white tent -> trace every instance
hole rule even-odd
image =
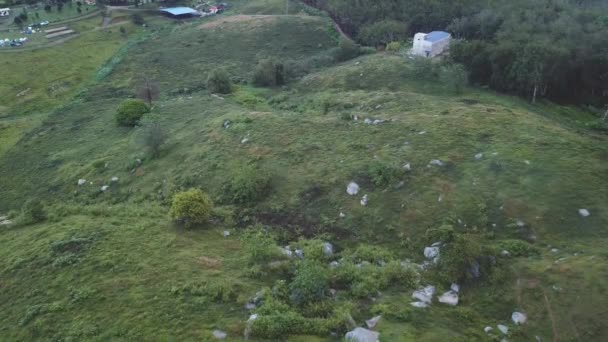
[[[10,8],[0,8],[0,17],[9,16],[10,14]]]
[[[441,31],[434,31],[427,34],[425,33],[415,33],[414,40],[412,52],[415,55],[427,57],[434,57],[442,53],[448,49],[451,40],[451,36],[449,33]]]

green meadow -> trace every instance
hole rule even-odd
[[[153,17],[145,30],[125,21],[126,35],[117,28],[92,30],[58,46],[21,53],[0,54],[0,64],[13,71],[0,81],[0,212],[15,223],[0,226],[0,336],[10,341],[214,341],[213,330],[225,331],[228,341],[252,340],[341,341],[345,333],[376,315],[383,316],[376,327],[382,341],[530,341],[602,341],[608,334],[604,311],[607,304],[608,178],[608,137],[586,127],[595,117],[579,108],[546,103],[532,105],[522,99],[471,87],[455,92],[447,84],[421,76],[417,62],[399,53],[365,50],[358,57],[340,62],[334,60],[340,38],[329,18],[293,3],[291,16],[283,16],[283,0],[239,1],[223,15],[179,24]],[[145,127],[117,127],[114,116],[121,101],[135,97],[143,76],[155,80],[161,92],[150,110],[168,138],[155,159],[144,145]],[[214,203],[210,222],[188,229],[172,221],[168,214],[174,194],[193,188],[204,190]],[[289,72],[289,81],[277,87],[260,87],[250,82],[259,60],[269,58],[281,61]],[[412,307],[412,291],[431,284],[438,288],[435,297],[450,289],[452,281],[461,284],[457,307],[433,301],[429,308]],[[232,82],[232,94],[212,94],[207,87],[208,76],[216,69],[226,70]],[[46,216],[38,223],[20,224],[25,201],[41,200]],[[439,261],[422,270],[424,248],[437,241],[443,242]],[[286,256],[278,248],[288,246],[303,250],[304,258]],[[517,326],[510,320],[513,311],[525,312],[528,322]],[[361,187],[356,197],[346,193],[350,181]],[[322,242],[333,244],[332,255],[322,253]],[[501,335],[496,324],[509,325],[509,335]],[[471,276],[470,263],[480,266],[480,276]],[[578,209],[587,209],[591,216],[581,217]],[[256,297],[254,308],[245,308]]]

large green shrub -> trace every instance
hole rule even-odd
[[[286,69],[283,63],[275,59],[261,59],[258,63],[254,70],[252,81],[252,83],[258,86],[267,86],[272,87],[276,86],[283,85],[286,81],[287,74]]]
[[[289,284],[290,296],[291,302],[295,304],[300,305],[323,299],[326,295],[328,290],[329,276],[329,272],[323,265],[316,261],[312,260],[306,260],[298,265],[293,281]]]
[[[210,218],[212,207],[212,203],[208,196],[202,191],[198,189],[191,189],[187,191],[178,193],[174,195],[170,212],[171,218],[177,222],[184,224],[188,228],[194,225],[206,222]]]
[[[368,171],[368,175],[374,185],[378,187],[387,186],[392,182],[398,179],[400,175],[401,171],[397,168],[391,165],[381,162],[374,162],[369,166]]]
[[[39,200],[35,199],[31,199],[26,201],[22,207],[21,212],[16,222],[21,225],[26,225],[33,224],[44,221],[47,217],[46,211],[43,205]]]
[[[340,62],[346,61],[354,58],[360,55],[360,47],[351,40],[346,38],[341,38],[339,42],[339,46],[333,52],[335,61]]]
[[[209,75],[207,79],[207,89],[213,93],[228,94],[232,92],[232,84],[230,78],[228,74],[225,70],[221,69],[214,69]]]
[[[133,99],[129,99],[122,102],[118,108],[115,117],[117,123],[122,126],[127,126],[131,127],[137,125],[144,114],[148,113],[151,109],[141,100]]]
[[[236,168],[234,172],[224,184],[222,198],[226,201],[236,203],[245,203],[254,201],[264,196],[268,191],[270,187],[271,178],[265,171],[250,166],[246,166],[241,168]]]
[[[461,94],[468,83],[468,74],[465,68],[460,64],[452,64],[444,66],[440,71],[439,76],[440,83],[444,85],[448,90],[456,94]]]
[[[261,226],[255,226],[245,232],[242,237],[242,241],[249,256],[250,262],[254,263],[257,262],[264,262],[280,256],[280,252],[275,239],[270,232],[266,230]]]

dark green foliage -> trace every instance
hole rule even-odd
[[[408,30],[406,25],[402,22],[388,19],[379,21],[363,26],[358,36],[363,43],[371,46],[386,45],[391,42],[404,40],[408,38]]]
[[[293,281],[289,284],[290,296],[290,301],[296,305],[300,305],[321,300],[327,295],[329,278],[329,272],[325,266],[314,260],[305,260],[300,263],[297,269]]]
[[[355,58],[360,55],[360,47],[355,43],[351,40],[346,38],[341,37],[339,42],[339,46],[333,50],[333,56],[336,62],[341,62],[346,61]]]
[[[149,108],[143,101],[134,99],[129,99],[122,102],[118,108],[115,115],[115,119],[118,124],[122,126],[126,126],[131,127],[137,125],[144,114],[148,113],[150,110]]]
[[[45,209],[43,205],[39,200],[35,199],[31,199],[26,201],[22,208],[19,216],[17,222],[22,225],[26,225],[38,223],[43,221],[47,219],[47,214]]]
[[[538,249],[533,246],[527,242],[522,240],[502,240],[497,243],[497,247],[500,251],[505,250],[509,252],[511,256],[517,257],[521,256],[525,257],[533,255],[538,255],[539,253]]]
[[[137,13],[135,13],[131,15],[131,21],[136,25],[140,26],[144,24],[145,23],[144,19],[142,15]]]
[[[221,198],[227,202],[238,203],[244,203],[253,202],[260,199],[267,194],[270,189],[271,183],[271,177],[262,169],[258,169],[251,166],[246,166],[242,167],[233,168],[233,174],[228,176],[230,177],[224,184]]]
[[[439,69],[438,64],[431,59],[422,57],[415,57],[412,61],[412,70],[411,72],[413,77],[420,80],[431,81],[436,81],[439,76]]]
[[[264,86],[273,87],[283,85],[286,81],[287,74],[285,66],[282,62],[272,58],[260,60],[254,70],[252,81],[252,83],[258,86]]]
[[[368,175],[374,185],[378,187],[382,187],[390,185],[394,181],[398,180],[402,172],[397,168],[391,165],[378,161],[370,165],[368,171]]]
[[[207,89],[213,93],[228,94],[232,92],[232,84],[230,78],[228,74],[225,70],[221,69],[214,69],[209,75],[207,79]]]
[[[478,279],[473,269],[478,265],[481,277],[487,276],[491,271],[490,265],[487,261],[492,252],[487,246],[487,242],[480,235],[476,234],[464,233],[466,234],[457,234],[451,242],[446,243],[442,246],[438,265],[437,276],[446,283],[453,282],[464,283]]]

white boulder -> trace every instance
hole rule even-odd
[[[421,308],[425,308],[429,306],[429,304],[424,302],[418,301],[414,302],[411,302],[410,305],[414,307]]]
[[[359,185],[358,184],[354,182],[350,182],[347,187],[347,193],[352,196],[357,195],[360,189]]]
[[[323,245],[323,252],[325,256],[332,256],[334,252],[333,250],[333,246],[332,244],[328,242],[324,242]]]
[[[453,291],[458,293],[460,288],[460,286],[458,284],[454,283],[452,283],[450,289]]]
[[[220,339],[221,340],[226,338],[227,337],[227,333],[223,331],[219,330],[215,330],[213,331],[213,335],[216,339]]]
[[[492,331],[494,329],[490,326],[486,326],[484,329],[484,331],[486,334]]]
[[[483,157],[483,153],[478,153],[475,155],[475,159],[477,160],[481,160]]]
[[[380,333],[363,328],[358,327],[353,330],[346,333],[345,338],[346,341],[359,342],[375,342],[379,341]]]
[[[578,212],[581,217],[586,217],[590,216],[590,212],[586,209],[579,209]]]
[[[459,300],[458,295],[456,292],[452,291],[447,291],[449,292],[446,292],[442,295],[438,297],[439,302],[453,306],[457,305]]]
[[[376,316],[368,320],[366,320],[366,324],[369,329],[372,329],[377,325],[381,318],[380,314],[379,316]]]
[[[85,184],[86,182],[86,180],[84,179],[79,179],[77,184],[80,186]]]
[[[513,312],[511,317],[513,322],[517,325],[526,323],[527,319],[527,317],[524,313],[518,312]]]
[[[367,205],[369,201],[368,195],[367,194],[363,196],[360,202],[362,206],[367,206]]]
[[[500,324],[497,325],[498,330],[500,330],[504,335],[508,334],[509,328],[507,326]]]
[[[424,252],[424,254],[425,258],[430,259],[428,260],[433,259],[438,256],[440,251],[439,247],[435,247],[431,246],[432,247],[425,247]]]
[[[413,298],[425,303],[430,304],[432,300],[432,298],[435,292],[435,287],[430,285],[423,288],[416,290],[412,293],[412,298]]]
[[[105,185],[103,186],[99,189],[103,192],[107,191],[109,187],[108,185]]]

